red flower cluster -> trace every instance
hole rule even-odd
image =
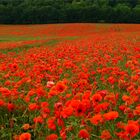
[[[0,42],[0,117],[0,139],[29,140],[33,139],[40,140],[55,140],[59,139],[66,140],[74,140],[79,139],[92,140],[96,139],[107,140],[131,140],[140,138],[140,66],[140,46],[139,42],[140,30],[140,25],[119,25],[121,24],[112,25],[78,24],[69,24],[65,25],[45,25],[0,27],[0,35],[9,35],[21,37],[25,39],[28,38],[28,41]],[[29,36],[33,38],[33,40],[29,40]],[[22,52],[14,53],[18,51],[19,50]],[[7,53],[3,53],[3,51],[7,51]],[[12,49],[12,52],[8,52]]]

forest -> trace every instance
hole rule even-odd
[[[37,24],[56,23],[140,23],[140,0],[0,0],[0,24]]]

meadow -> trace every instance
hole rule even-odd
[[[84,24],[65,24],[31,25],[0,25],[0,140],[87,140],[140,140],[140,24]]]

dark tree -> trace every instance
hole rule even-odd
[[[136,23],[140,23],[140,0],[0,0],[0,23],[3,24],[3,23],[10,24],[24,24],[53,23],[57,23],[76,22],[95,22],[122,23],[127,23],[131,22]]]

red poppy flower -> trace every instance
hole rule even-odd
[[[68,87],[64,84],[65,83],[61,81],[57,83],[55,87],[55,90],[60,93],[64,92],[67,88]]]
[[[14,110],[15,109],[15,105],[12,103],[8,103],[7,108],[8,108],[8,112],[9,110],[10,112]]]
[[[11,95],[11,91],[7,88],[0,87],[0,94],[1,92],[3,96],[9,97]]]
[[[109,120],[113,120],[119,117],[119,115],[117,111],[111,111],[109,112],[104,114],[103,116],[105,119],[106,120],[111,121]]]
[[[109,105],[109,103],[105,102],[104,103],[98,104],[98,105],[94,107],[94,111],[98,113],[102,111],[106,111],[108,109]]]
[[[32,111],[40,109],[39,108],[39,107],[36,103],[33,103],[29,104],[29,110]]]
[[[137,125],[133,123],[129,123],[125,128],[126,134],[130,136],[132,138],[136,136],[139,132],[139,126],[137,126]]]
[[[43,122],[43,118],[40,116],[36,117],[33,119],[33,120],[35,124],[39,123],[42,124]]]
[[[58,138],[59,137],[55,134],[51,134],[45,138],[47,139],[45,140],[57,140]]]
[[[66,107],[61,111],[61,115],[63,118],[67,118],[73,114],[73,108],[71,107]]]
[[[0,107],[4,105],[5,103],[1,98],[0,101]]]
[[[49,118],[47,122],[48,128],[52,130],[56,130],[55,120],[54,116],[53,118]]]
[[[76,113],[75,111],[76,115],[76,116],[80,116],[84,115],[85,111],[86,111],[86,107],[85,107],[84,103],[80,102],[79,103],[75,109]]]
[[[31,134],[29,133],[23,133],[19,136],[19,140],[31,140]]]
[[[79,131],[78,136],[80,138],[88,140],[90,139],[90,136],[87,130],[85,129],[83,129]]]
[[[108,78],[108,81],[112,86],[115,82],[115,78],[111,76]]]
[[[108,140],[111,139],[111,135],[109,131],[107,130],[103,130],[105,131],[102,131],[100,138],[104,140]]]
[[[96,114],[98,115],[93,116],[90,120],[92,124],[97,125],[98,125],[98,124],[103,122],[103,119],[101,114]]]
[[[133,112],[135,116],[138,115],[140,115],[140,105],[138,106],[137,106],[135,110]]]
[[[97,93],[93,95],[92,98],[93,103],[97,103],[101,101],[102,100],[102,96],[99,94]]]

